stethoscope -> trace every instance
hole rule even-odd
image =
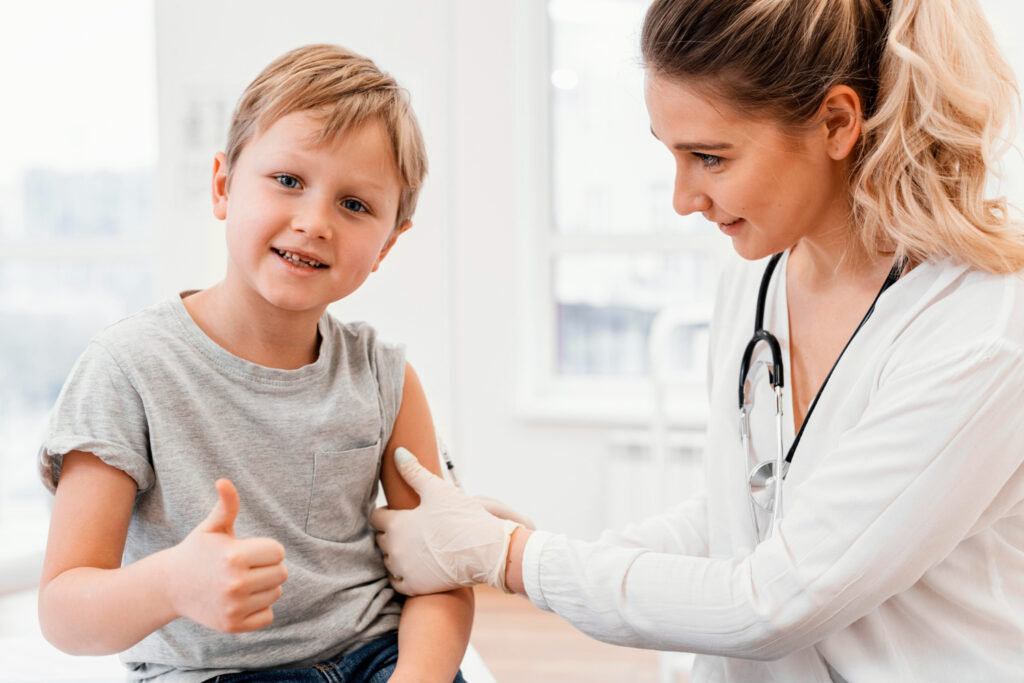
[[[784,252],[772,256],[765,268],[760,284],[756,306],[754,333],[744,350],[740,366],[739,383],[740,437],[748,463],[752,460],[749,417],[752,406],[752,390],[749,378],[751,360],[757,346],[763,342],[768,346],[771,358],[768,368],[768,378],[775,395],[776,449],[775,457],[760,462],[749,472],[748,481],[754,528],[759,540],[769,539],[782,513],[782,482],[785,478],[801,438],[824,389],[849,345],[872,314],[879,297],[900,278],[906,262],[902,259],[897,259],[871,305],[837,358],[810,405],[799,430],[786,453],[783,442],[783,398],[784,376],[781,347],[776,337],[764,328],[764,312],[768,289],[775,269]],[[760,527],[755,506],[770,514],[770,524],[764,532]]]

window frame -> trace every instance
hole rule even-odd
[[[552,23],[547,0],[536,0],[522,5],[516,29],[518,75],[517,92],[518,149],[516,174],[523,205],[520,216],[522,242],[517,267],[521,305],[518,318],[520,368],[517,392],[517,413],[524,419],[537,422],[591,425],[595,424],[625,426],[648,425],[655,408],[655,384],[653,378],[577,377],[559,376],[556,367],[557,331],[554,265],[560,255],[603,252],[622,254],[667,253],[696,254],[713,259],[720,268],[731,250],[727,241],[713,231],[633,234],[559,233],[555,228],[554,193],[554,120],[551,95],[552,49]],[[706,373],[702,370],[688,377],[672,379],[667,407],[675,425],[700,429],[707,421]]]

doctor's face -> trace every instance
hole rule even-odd
[[[746,259],[758,259],[793,246],[800,240],[848,230],[849,203],[846,176],[826,150],[827,129],[822,125],[795,132],[767,118],[755,118],[739,111],[707,89],[697,89],[686,82],[648,72],[645,96],[653,134],[672,152],[676,167],[673,197],[674,210],[681,215],[699,212],[731,239],[736,252]]]

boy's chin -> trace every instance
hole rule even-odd
[[[285,313],[300,315],[305,314],[322,313],[331,302],[326,301],[321,298],[283,293],[261,293],[263,300],[273,308]]]
[[[262,298],[273,307],[281,311],[298,315],[307,314],[321,314],[332,304],[345,298],[359,287],[351,291],[337,292],[315,295],[305,292],[291,292],[285,291],[261,292]]]

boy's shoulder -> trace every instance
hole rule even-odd
[[[106,327],[94,336],[93,341],[112,351],[133,351],[152,347],[161,340],[173,335],[176,323],[174,311],[175,300],[171,299],[149,306]]]
[[[325,335],[331,335],[342,344],[343,348],[349,349],[356,348],[363,348],[370,352],[378,349],[387,351],[403,349],[403,344],[391,342],[381,337],[377,329],[370,323],[363,321],[343,321],[327,311],[321,320],[321,333]]]

